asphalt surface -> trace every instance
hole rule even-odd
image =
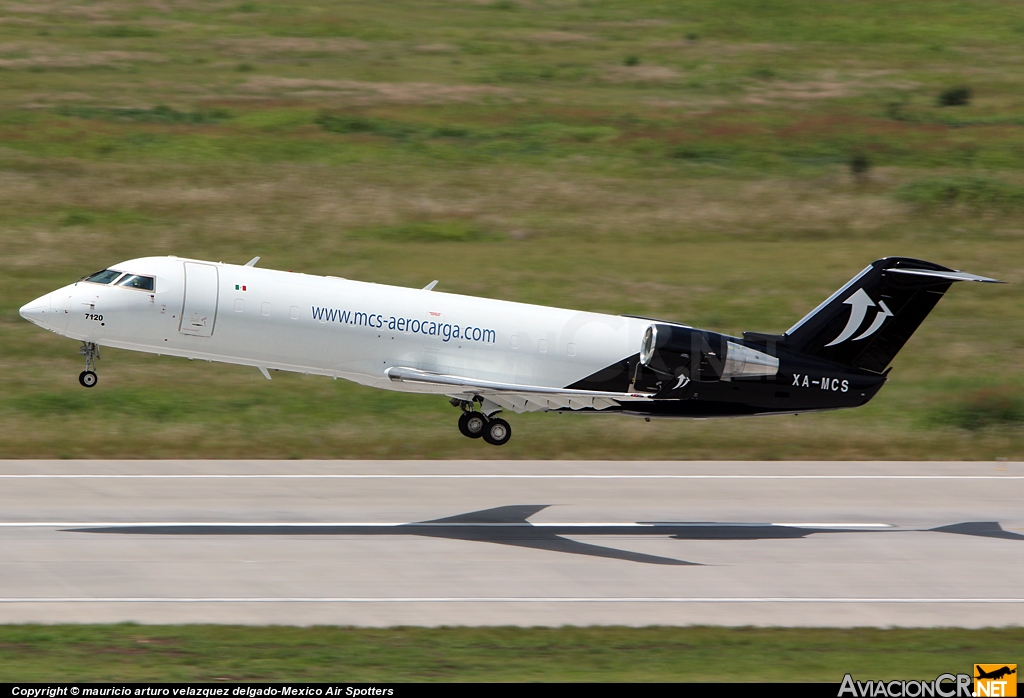
[[[452,461],[0,461],[0,622],[92,622],[392,625],[586,625],[999,626],[1024,624],[1024,463],[988,462],[965,463]]]

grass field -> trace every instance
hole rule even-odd
[[[321,681],[328,682],[469,681],[818,682],[839,683],[846,672],[858,680],[933,679],[942,673],[970,673],[975,662],[1013,662],[1006,649],[1024,643],[1024,629],[940,630],[689,628],[400,628],[378,629],[326,628],[248,628],[233,626],[84,626],[0,626],[0,681]]]
[[[468,0],[462,2],[107,2],[0,2],[0,417],[0,457],[78,457],[869,458],[1024,459],[1024,99],[1024,19],[1016,2],[699,2]],[[657,316],[723,331],[782,331],[876,257],[906,254],[1014,282],[1001,287],[955,287],[895,360],[889,383],[869,406],[846,413],[691,423],[574,415],[515,415],[511,444],[499,450],[458,436],[454,411],[443,399],[380,392],[326,379],[280,374],[268,383],[255,370],[104,350],[99,387],[87,393],[75,381],[81,366],[76,344],[36,329],[16,315],[20,304],[119,260],[156,253],[241,262],[259,254],[265,266],[417,287],[438,278],[442,290],[605,312]]]

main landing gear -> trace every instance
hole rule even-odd
[[[474,411],[474,404],[468,401],[452,399],[452,404],[464,410],[458,421],[459,431],[468,438],[481,438],[489,444],[497,446],[507,443],[511,437],[511,428],[508,422],[495,416],[497,412],[489,416],[480,411]]]
[[[82,386],[88,388],[94,387],[98,383],[98,378],[95,369],[96,362],[100,359],[98,346],[94,343],[88,342],[84,342],[79,351],[81,355],[85,356],[86,362],[86,370],[79,374],[79,381]]]

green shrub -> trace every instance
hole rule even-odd
[[[59,107],[56,112],[64,116],[87,119],[96,119],[148,123],[181,124],[203,124],[220,122],[230,117],[230,113],[224,109],[188,112],[179,111],[167,105],[158,105],[150,109],[140,108],[113,108],[74,106]]]
[[[71,226],[88,225],[94,223],[96,219],[94,215],[90,213],[82,211],[72,211],[67,213],[61,221],[61,226]]]
[[[155,31],[146,27],[127,25],[111,25],[98,28],[95,32],[97,36],[108,38],[137,38],[154,37],[159,34]]]
[[[716,162],[725,162],[732,159],[732,153],[726,150],[717,148],[703,143],[684,143],[670,148],[666,153],[670,158],[693,161]]]
[[[871,167],[871,162],[867,155],[863,153],[855,153],[850,157],[849,165],[851,173],[855,176],[860,177],[867,174]]]
[[[957,86],[945,90],[939,95],[938,100],[939,106],[961,106],[969,104],[972,95],[972,91],[969,87],[961,86]]]
[[[416,134],[418,129],[412,126],[384,120],[346,114],[334,114],[324,111],[313,121],[326,131],[345,134],[356,133],[363,133],[379,135],[395,138],[406,138]]]

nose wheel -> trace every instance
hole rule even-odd
[[[85,357],[86,363],[86,370],[79,374],[79,381],[82,386],[88,388],[94,387],[98,381],[98,377],[95,371],[96,362],[100,359],[98,346],[94,343],[88,342],[84,342],[78,353]]]

